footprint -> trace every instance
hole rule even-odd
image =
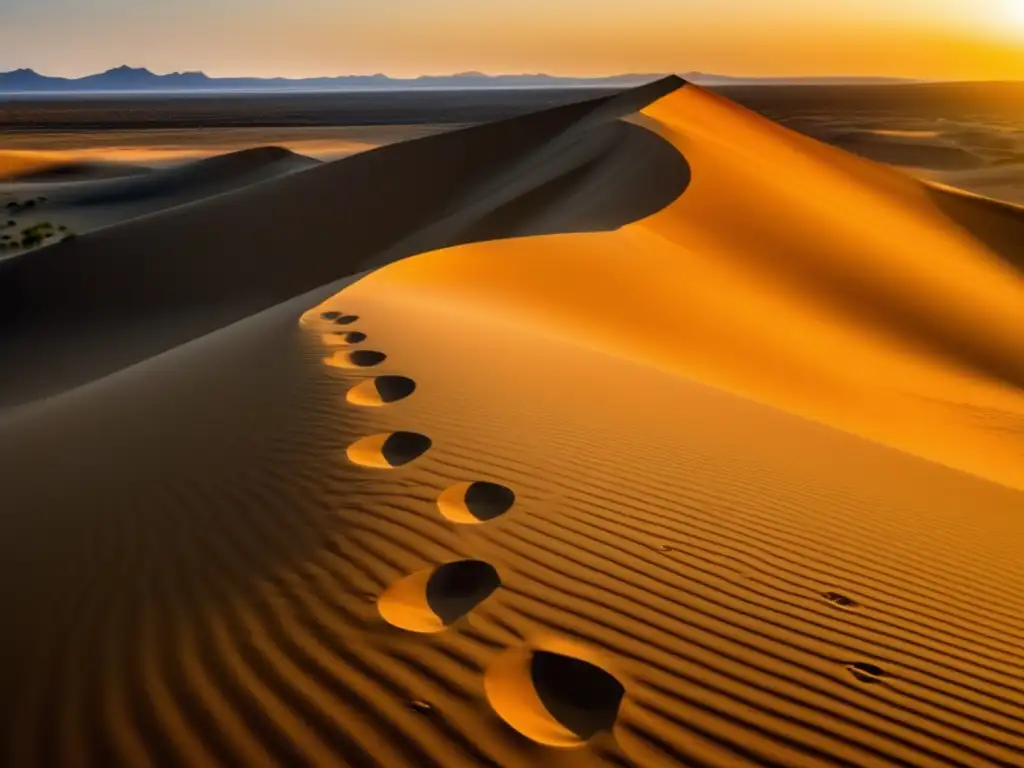
[[[827,592],[822,595],[826,601],[838,607],[845,608],[853,608],[859,605],[856,601],[840,593],[834,592]]]
[[[349,332],[335,332],[335,335],[342,339],[349,344],[357,344],[365,341],[367,337],[365,333],[354,331]]]
[[[363,438],[350,445],[347,450],[348,459],[359,466],[387,469],[399,467],[411,462],[425,453],[432,445],[430,438],[418,433],[399,431],[399,432],[379,434]]]
[[[406,577],[389,587],[378,599],[378,612],[389,624],[412,632],[433,633],[442,631],[475,608],[494,593],[502,585],[497,572],[489,563],[476,560],[462,560],[423,570]]]
[[[459,524],[479,524],[493,520],[507,512],[515,502],[515,494],[511,489],[495,483],[478,481],[470,483],[460,483],[445,490],[438,499],[438,506],[442,515],[451,522]]]
[[[375,407],[395,402],[409,397],[416,390],[416,383],[411,379],[403,376],[391,375],[384,375],[365,381],[352,388],[347,394],[346,399],[350,404],[362,406]]]
[[[847,667],[848,671],[855,677],[862,682],[869,683],[880,683],[886,674],[879,666],[866,662],[855,662]]]
[[[383,352],[371,350],[357,350],[350,352],[339,351],[324,360],[325,364],[331,367],[353,369],[371,367],[378,365],[388,358]]]
[[[355,315],[340,315],[332,321],[337,325],[349,325],[358,321],[359,317]]]
[[[542,650],[526,651],[512,650],[497,659],[487,671],[484,682],[485,692],[494,711],[513,728],[538,743],[558,747],[579,747],[600,732],[614,728],[626,689],[611,673],[591,662],[569,655]]]
[[[321,339],[322,343],[327,346],[348,346],[358,344],[366,340],[367,336],[361,332],[348,332],[336,331],[334,332],[322,334]]]

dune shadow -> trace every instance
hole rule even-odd
[[[104,376],[319,287],[416,254],[465,243],[535,234],[566,233],[612,229],[660,210],[686,191],[690,167],[680,153],[658,135],[620,120],[686,84],[678,78],[666,78],[642,87],[491,123],[399,143],[272,178],[189,204],[169,208],[0,262],[0,356],[19,361],[12,374],[0,380],[0,407],[41,399]],[[219,164],[210,161],[200,166],[204,179],[212,173],[233,174],[236,162],[253,162],[253,155],[237,155]],[[277,162],[281,152],[266,150],[255,158]],[[144,183],[156,183],[162,174],[150,174]]]
[[[1024,276],[1024,207],[1014,205],[987,198],[963,194],[930,185],[924,185],[930,200],[948,219],[985,245],[995,256]]]
[[[677,149],[646,128],[628,122],[616,121],[597,128],[589,139],[606,143],[606,151],[582,153],[578,163],[523,192],[474,219],[462,233],[460,239],[467,242],[495,239],[495,232],[502,237],[547,235],[571,232],[610,231],[658,212],[680,197],[691,181],[691,167]]]

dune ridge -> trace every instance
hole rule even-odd
[[[0,411],[0,526],[0,600],[14,618],[0,640],[0,761],[7,765],[146,765],[561,766],[1016,766],[1024,746],[1022,503],[1012,472],[1017,361],[1009,332],[1019,273],[997,243],[1015,243],[1013,210],[956,197],[977,219],[943,217],[932,196],[946,193],[767,125],[711,95],[672,80],[647,90],[367,153],[104,230],[0,267],[7,352],[15,341],[70,356],[78,343],[110,344],[124,321],[140,329],[136,346],[98,367],[63,369],[65,379]],[[987,464],[959,472],[947,441],[940,462],[891,447],[915,436],[897,412],[928,395],[967,424],[956,438],[985,445]],[[932,298],[947,299],[957,288],[990,304],[959,309],[963,327],[931,313],[865,318],[864,296],[894,301],[907,274]],[[866,225],[883,220],[956,271],[939,277]],[[894,420],[893,434],[860,436],[834,405],[844,402],[864,422],[879,401]],[[252,204],[255,229],[218,237],[185,226],[232,220]],[[435,172],[461,155],[467,160],[447,177],[390,181],[384,172],[401,166]],[[824,193],[870,212],[850,234]],[[837,354],[831,366],[804,364],[795,340]],[[848,296],[835,287],[857,263],[874,267]],[[450,245],[465,238],[484,241],[403,258],[425,244]],[[891,401],[887,388],[910,383],[914,396]],[[889,378],[874,390],[862,382],[876,367]],[[151,263],[123,252],[148,244]],[[14,289],[40,290],[38,307]],[[956,407],[938,385],[971,402]],[[282,249],[281,225],[298,249]],[[786,334],[767,324],[775,309]]]

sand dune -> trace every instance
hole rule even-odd
[[[106,162],[99,160],[69,159],[58,153],[8,150],[0,152],[0,182],[43,182],[92,180],[137,175],[149,171],[145,167],[128,163]]]
[[[1022,508],[1022,215],[1018,209],[934,188],[783,129],[707,92],[671,79],[630,93],[376,150],[111,227],[0,264],[3,357],[25,362],[4,384],[0,428],[0,596],[13,620],[0,640],[0,747],[5,765],[702,766],[1017,766],[1024,747]]]
[[[967,170],[985,167],[983,158],[964,148],[939,142],[926,142],[921,135],[884,134],[874,131],[846,133],[831,137],[830,144],[846,149],[873,160],[894,165],[942,170]]]
[[[78,235],[162,210],[191,203],[316,165],[317,161],[277,147],[258,147],[158,169],[122,163],[84,162],[51,163],[43,161],[33,171],[20,173],[15,183],[0,185],[0,203],[43,197],[46,202],[17,217],[18,224],[22,226],[44,221],[65,226]]]

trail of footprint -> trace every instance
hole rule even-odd
[[[484,676],[485,693],[494,712],[513,729],[539,744],[563,748],[582,747],[600,732],[613,731],[627,690],[621,681],[592,658],[582,658],[570,651],[525,647],[508,650],[491,663]],[[446,630],[489,598],[503,585],[495,567],[480,560],[462,560],[426,568],[404,577],[385,590],[376,600],[379,614],[388,624],[413,633],[438,633]],[[458,525],[482,525],[505,515],[516,503],[515,491],[492,481],[461,482],[444,490],[437,499],[438,510],[448,522]],[[401,431],[364,437],[348,447],[347,456],[353,463],[370,468],[390,469],[403,466],[422,456],[432,445],[431,439],[418,433]],[[398,375],[381,375],[354,385],[345,396],[349,404],[362,407],[381,407],[410,397],[418,387],[413,379]],[[324,361],[331,367],[356,369],[377,366],[386,359],[385,353],[372,350],[338,351]],[[868,684],[882,683],[886,674],[879,666],[866,662],[852,662],[845,669],[859,681]],[[322,336],[327,346],[348,346],[366,341],[366,334],[358,331],[335,331]],[[845,611],[857,609],[857,601],[841,593],[828,591],[820,595],[830,604]],[[323,312],[320,317],[336,325],[349,326],[360,318],[339,312]],[[424,712],[431,710],[430,702],[416,702]],[[662,546],[662,552],[676,551],[672,546]]]
[[[504,654],[485,673],[485,692],[494,711],[515,730],[539,743],[559,747],[582,746],[600,731],[613,729],[626,689],[611,673],[596,664],[569,654],[537,649],[515,649]],[[462,560],[423,569],[404,577],[384,591],[377,600],[378,613],[388,624],[410,632],[438,634],[478,607],[501,587],[501,579],[492,564],[477,560]],[[482,525],[505,515],[517,501],[514,490],[491,481],[462,482],[443,490],[436,503],[443,518],[456,525]],[[346,450],[349,460],[363,467],[388,469],[403,466],[424,454],[433,444],[427,436],[404,431],[368,436],[356,441]],[[363,407],[380,407],[409,397],[416,391],[416,381],[401,375],[383,375],[358,383],[346,393],[347,403]],[[372,367],[387,359],[383,352],[360,350],[352,352],[339,351],[324,361],[330,366],[346,368]],[[351,332],[326,341],[334,345],[360,343],[366,334]],[[350,325],[358,317],[329,311],[320,316],[338,325]]]

